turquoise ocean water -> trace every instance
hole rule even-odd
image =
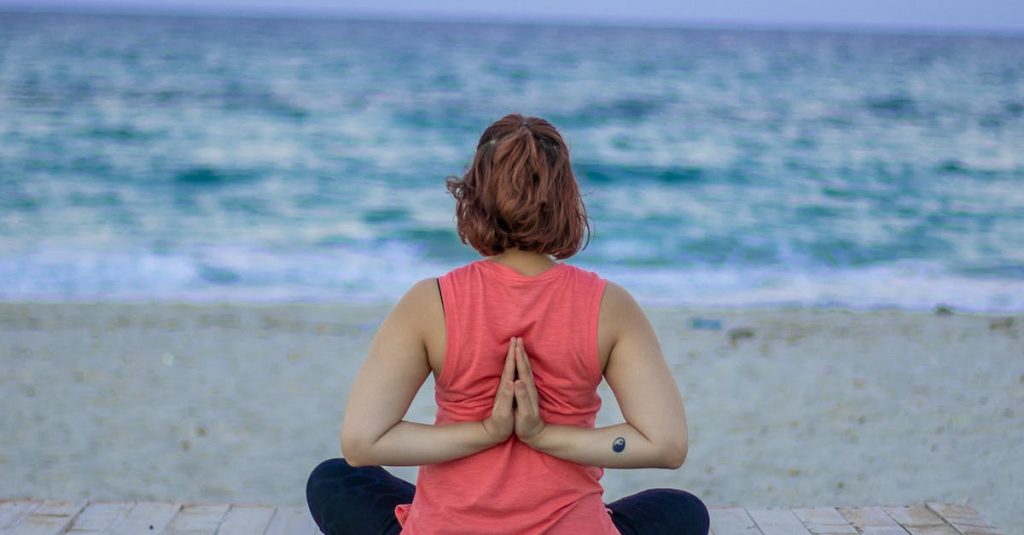
[[[509,111],[550,119],[567,137],[595,230],[590,247],[570,261],[622,283],[648,304],[751,306],[774,304],[929,309],[940,303],[967,310],[1024,310],[1024,37],[739,30],[587,27],[504,24],[0,13],[0,299],[323,301],[382,302],[396,299],[411,283],[477,257],[456,238],[444,177],[464,171],[482,128]]]

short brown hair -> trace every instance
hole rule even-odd
[[[468,244],[485,256],[493,256],[511,248],[548,254],[560,259],[571,257],[589,244],[590,228],[585,207],[570,163],[568,147],[557,130],[546,119],[510,114],[493,123],[481,135],[472,164],[461,179],[452,175],[446,179],[447,188],[456,201],[457,231],[462,242]]]

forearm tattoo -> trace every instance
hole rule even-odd
[[[612,450],[616,453],[620,453],[624,451],[626,444],[624,437],[617,437],[613,442],[612,446]]]

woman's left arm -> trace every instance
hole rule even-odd
[[[514,360],[511,344],[491,416],[481,422],[463,422],[440,425],[432,425],[409,422],[403,419],[415,395],[431,371],[424,342],[427,323],[424,319],[441,306],[435,279],[425,279],[412,287],[383,321],[372,342],[367,359],[354,381],[346,407],[340,436],[342,453],[351,466],[376,465],[407,466],[437,463],[457,459],[481,451],[504,441],[511,435],[514,424],[512,411]]]

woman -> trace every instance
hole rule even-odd
[[[307,483],[307,499],[313,518],[324,533],[489,534],[707,534],[709,517],[702,501],[684,490],[651,489],[605,506],[599,481],[605,468],[679,468],[687,454],[687,431],[683,403],[648,319],[627,290],[590,272],[559,261],[579,252],[590,229],[564,140],[553,126],[541,119],[512,114],[485,129],[471,167],[461,179],[448,178],[448,189],[456,199],[458,236],[486,257],[413,286],[383,321],[350,392],[341,433],[343,458],[327,460],[314,469]],[[414,395],[432,372],[438,409],[434,426],[403,421]],[[594,428],[601,401],[596,390],[603,376],[615,394],[626,422]],[[379,465],[420,465],[416,487],[387,473]]]

